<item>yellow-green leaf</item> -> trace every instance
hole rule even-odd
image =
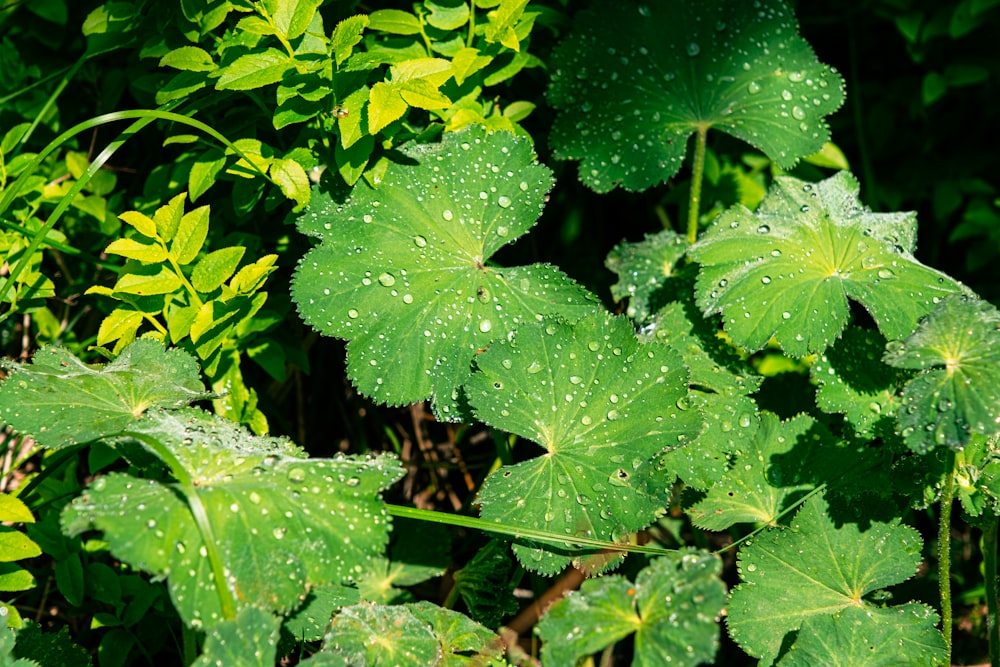
[[[372,88],[369,96],[368,115],[369,134],[376,134],[390,124],[403,116],[409,107],[400,94],[396,87],[383,82],[377,82]]]
[[[192,284],[198,292],[207,293],[214,291],[232,276],[244,254],[246,249],[242,247],[230,247],[217,250],[203,257],[194,268],[191,277]]]
[[[144,242],[131,238],[121,238],[114,241],[106,247],[104,252],[136,260],[146,264],[160,263],[167,259],[167,253],[164,247],[158,242]]]
[[[171,246],[171,252],[178,264],[185,265],[193,261],[201,250],[209,229],[209,222],[210,210],[209,206],[203,206],[195,209],[182,216]]]
[[[151,238],[157,238],[156,225],[153,220],[137,211],[127,211],[118,216],[122,221],[136,229],[140,233]]]

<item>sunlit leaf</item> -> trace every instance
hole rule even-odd
[[[63,347],[46,347],[39,351],[30,364],[5,364],[11,374],[0,386],[0,418],[17,430],[30,435],[43,446],[54,448],[86,442],[122,431],[150,409],[157,407],[176,409],[209,396],[201,381],[197,364],[189,354],[177,349],[166,350],[159,342],[142,339],[128,345],[115,360],[103,366],[87,366]]]
[[[968,443],[972,433],[991,435],[1000,432],[1000,313],[988,302],[961,296],[945,299],[906,340],[890,342],[884,360],[894,367],[924,371],[905,385],[902,399],[903,407],[897,413],[902,435],[912,449],[922,452],[939,445],[960,449]]]
[[[829,663],[835,659],[838,667],[895,667],[903,664],[915,667],[933,667],[941,664],[947,654],[944,639],[935,626],[938,620],[937,612],[925,605],[913,602],[890,608],[865,608],[850,606],[831,616],[816,616],[805,620],[788,654],[778,663],[780,667],[811,667]]]
[[[863,208],[857,198],[858,184],[848,172],[841,172],[823,182],[809,183],[781,175],[755,213],[738,204],[722,214],[688,253],[702,265],[697,282],[697,303],[708,314],[721,313],[725,329],[736,343],[754,351],[761,349],[774,337],[784,351],[797,358],[826,349],[840,334],[849,320],[849,299],[867,309],[886,339],[901,338],[912,332],[921,316],[928,314],[940,299],[963,288],[943,273],[924,266],[913,257],[916,223],[913,213],[876,214]]]
[[[606,0],[577,15],[573,30],[555,51],[549,100],[559,111],[550,137],[558,158],[580,160],[579,179],[601,193],[620,185],[629,190],[643,190],[670,178],[680,169],[690,135],[702,129],[718,129],[757,147],[782,167],[792,167],[799,158],[818,152],[830,137],[824,118],[839,108],[844,99],[842,78],[832,69],[819,63],[809,45],[798,34],[794,17],[783,1],[769,0],[754,3],[717,0],[645,0],[638,5],[630,0]]]
[[[223,620],[209,549],[216,549],[226,569],[226,584],[240,607],[253,605],[284,613],[301,603],[312,585],[355,581],[385,546],[389,519],[378,494],[402,474],[396,462],[386,457],[308,459],[285,439],[254,437],[233,422],[193,409],[172,413],[152,412],[129,429],[138,439],[153,438],[165,446],[192,481],[193,489],[114,473],[98,478],[62,512],[63,527],[71,536],[92,529],[100,530],[114,555],[132,566],[167,579],[173,603],[184,620],[191,625],[211,625]],[[195,519],[195,509],[204,516],[204,526]]]
[[[870,592],[902,582],[914,575],[921,560],[922,541],[917,531],[894,520],[890,523],[873,523],[863,532],[854,524],[836,525],[827,515],[827,505],[822,496],[815,496],[803,505],[788,528],[773,529],[758,536],[739,553],[739,569],[743,582],[731,592],[727,624],[732,637],[749,655],[769,661],[775,659],[787,633],[797,630],[809,619],[827,617],[851,607],[859,607],[870,613],[880,609],[862,598]],[[910,664],[905,658],[896,664]]]
[[[712,661],[718,649],[719,639],[718,616],[725,604],[726,588],[720,577],[721,563],[718,556],[687,550],[656,559],[639,573],[634,585],[622,576],[608,576],[585,581],[578,592],[572,592],[547,611],[537,629],[543,641],[542,656],[544,664],[573,665],[579,660],[635,633],[635,651],[631,665],[646,667],[665,665],[692,666]]]
[[[626,318],[595,313],[572,326],[554,321],[521,325],[510,340],[498,340],[476,358],[477,370],[464,387],[478,419],[539,443],[547,454],[492,473],[477,497],[483,518],[514,526],[523,525],[559,533],[616,541],[648,525],[664,512],[671,479],[660,476],[649,460],[663,450],[688,444],[702,429],[702,415],[688,404],[688,372],[676,350],[657,343],[640,344]],[[515,544],[514,551],[527,568],[550,574],[563,568],[573,559],[567,555]],[[580,568],[593,569],[585,557],[575,557]]]
[[[236,619],[222,622],[214,626],[206,635],[202,653],[191,667],[218,667],[218,665],[239,665],[247,667],[273,667],[275,660],[281,619],[257,607],[248,606],[240,611]]]
[[[508,134],[471,130],[446,134],[442,144],[415,148],[410,152],[411,165],[390,164],[377,191],[360,182],[341,205],[322,187],[314,192],[312,202],[299,220],[300,231],[319,237],[322,243],[303,258],[293,279],[292,294],[304,319],[322,333],[348,339],[348,369],[351,377],[364,394],[384,403],[402,404],[432,397],[437,414],[454,418],[458,387],[477,351],[521,325],[549,314],[575,318],[593,309],[592,297],[558,270],[543,264],[503,269],[490,263],[491,255],[526,232],[535,223],[552,182],[548,170],[534,161],[531,145]]]

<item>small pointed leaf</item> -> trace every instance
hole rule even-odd
[[[963,288],[949,277],[918,262],[912,255],[915,241],[915,216],[911,213],[875,214],[863,208],[857,198],[858,184],[851,174],[841,172],[823,182],[809,183],[781,175],[754,213],[739,204],[723,213],[689,253],[702,266],[697,281],[697,303],[707,314],[722,313],[725,328],[735,342],[753,351],[762,349],[773,336],[789,355],[799,357],[824,350],[839,336],[848,321],[850,299],[864,307],[872,316],[883,335],[890,339],[907,336],[940,299]]]
[[[681,167],[689,137],[699,130],[716,128],[759,148],[784,169],[793,166],[799,158],[818,152],[830,137],[824,117],[839,109],[844,99],[842,78],[830,67],[820,64],[808,44],[798,35],[794,17],[784,2],[771,0],[750,3],[719,0],[645,0],[637,5],[633,1],[605,0],[578,15],[572,32],[559,46],[553,56],[553,77],[549,95],[553,106],[560,110],[551,135],[557,158],[580,160],[579,179],[600,193],[620,185],[631,191],[643,190],[671,178]]]

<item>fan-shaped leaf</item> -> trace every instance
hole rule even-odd
[[[579,179],[600,193],[621,185],[629,190],[642,190],[671,178],[682,165],[688,136],[700,130],[717,128],[759,148],[782,167],[791,167],[799,158],[818,152],[830,136],[824,118],[843,103],[843,83],[838,73],[818,62],[808,44],[798,36],[793,15],[781,0],[766,0],[754,3],[717,0],[645,0],[637,6],[632,0],[603,0],[592,10],[579,13],[572,33],[554,52],[550,101],[559,111],[551,136],[557,158],[580,160]]]
[[[151,407],[178,408],[210,396],[202,384],[197,363],[189,354],[177,349],[166,350],[160,342],[141,338],[127,346],[115,360],[103,366],[91,366],[83,363],[64,348],[53,346],[44,348],[37,353],[30,364],[3,364],[12,373],[0,387],[0,418],[19,431],[30,435],[43,446],[55,448],[86,442],[124,430]]]
[[[811,617],[804,622],[790,651],[779,663],[779,667],[812,667],[830,663],[833,658],[837,667],[895,667],[903,664],[914,667],[933,667],[941,664],[947,654],[944,639],[935,627],[938,616],[928,605],[909,603],[891,608],[870,608],[848,607],[834,615]]]
[[[284,613],[301,603],[312,584],[355,580],[386,544],[388,516],[377,494],[401,476],[402,470],[387,458],[305,459],[287,440],[254,437],[230,421],[191,409],[176,413],[154,412],[131,428],[136,437],[153,437],[166,447],[192,479],[195,497],[184,498],[185,489],[115,473],[99,478],[62,513],[65,531],[75,535],[89,529],[101,530],[114,555],[135,567],[167,578],[172,598],[182,618],[191,625],[213,624],[223,619],[208,550],[216,548],[227,569],[227,584],[239,605],[253,604]],[[197,506],[212,534],[204,534],[192,511]]]
[[[275,661],[278,636],[281,623],[280,619],[259,608],[250,606],[240,611],[236,619],[222,622],[216,625],[207,633],[203,652],[191,667],[216,667],[220,665],[239,665],[247,667],[271,667]]]
[[[946,275],[921,264],[912,256],[915,237],[915,217],[912,213],[876,214],[864,209],[857,200],[858,184],[850,174],[842,172],[824,181],[810,184],[790,177],[779,177],[755,213],[739,205],[724,212],[688,254],[702,264],[697,283],[697,301],[706,314],[721,313],[726,330],[735,342],[753,351],[763,348],[772,337],[792,356],[799,357],[826,349],[841,332],[849,319],[848,298],[860,304],[871,314],[886,339],[901,338],[912,332],[920,317],[930,312],[941,298],[963,288]]]
[[[981,300],[958,296],[945,299],[908,339],[888,344],[885,361],[895,367],[924,370],[921,374],[908,382],[903,391],[903,408],[898,413],[899,426],[908,446],[921,453],[941,444],[959,450],[968,443],[972,433],[991,435],[1000,432],[1000,313],[991,305]]]
[[[348,339],[348,371],[362,392],[384,403],[400,404],[432,397],[437,413],[455,418],[456,390],[477,351],[521,324],[552,314],[576,319],[594,308],[593,298],[559,271],[546,265],[506,268],[490,266],[489,259],[498,249],[516,239],[534,224],[553,181],[548,170],[535,162],[530,143],[503,132],[488,135],[477,129],[447,135],[441,144],[411,150],[412,165],[390,165],[377,191],[360,182],[339,207],[327,192],[317,192],[298,225],[303,232],[317,236],[323,241],[303,258],[293,282],[292,293],[305,320],[323,333]]]
[[[546,455],[497,471],[488,478],[479,495],[483,518],[511,525],[529,526],[573,536],[618,540],[649,524],[665,510],[670,479],[658,476],[649,459],[665,449],[684,445],[695,438],[703,426],[700,413],[691,406],[687,388],[688,372],[677,351],[657,343],[640,344],[627,318],[594,313],[573,326],[555,321],[522,325],[510,340],[498,340],[477,357],[477,369],[464,388],[479,420],[535,441],[548,451]],[[528,568],[552,574],[569,563],[570,557],[516,545],[513,550]]]
[[[768,663],[776,657],[786,633],[799,629],[808,619],[826,617],[850,607],[859,607],[872,612],[878,609],[863,600],[863,596],[878,589],[899,583],[912,576],[920,563],[921,539],[916,530],[898,523],[874,523],[864,532],[852,523],[837,528],[827,514],[827,503],[818,495],[804,504],[789,527],[767,531],[739,552],[739,568],[743,582],[731,592],[728,619],[729,634],[747,653]],[[904,659],[897,664],[910,664]]]
[[[653,667],[666,664],[690,666],[713,661],[719,644],[718,616],[725,603],[725,586],[720,578],[721,562],[717,556],[702,552],[685,551],[658,558],[638,574],[634,586],[622,576],[609,576],[585,581],[578,592],[572,592],[548,611],[539,625],[539,633],[544,642],[542,655],[545,665],[573,665],[580,658],[596,652],[634,633],[635,645],[634,666]]]

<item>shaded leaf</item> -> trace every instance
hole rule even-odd
[[[454,574],[455,587],[468,609],[469,616],[474,620],[489,628],[498,628],[504,618],[517,612],[519,608],[518,600],[512,594],[519,578],[514,575],[520,570],[516,563],[510,556],[508,542],[492,538],[486,545],[478,550],[472,560]]]
[[[618,541],[653,522],[666,508],[670,479],[661,479],[649,460],[659,452],[690,443],[702,429],[700,412],[678,406],[686,401],[688,372],[677,351],[657,343],[640,344],[626,318],[596,313],[572,325],[552,321],[521,325],[510,340],[500,339],[476,357],[477,370],[464,386],[478,420],[537,442],[548,452],[543,456],[498,470],[489,476],[478,496],[482,517],[511,526],[528,526],[567,535]],[[571,562],[570,556],[515,544],[514,551],[527,568],[551,575]],[[593,569],[584,557],[576,556],[577,567]]]
[[[670,179],[680,169],[690,135],[701,129],[718,129],[757,147],[784,169],[793,166],[799,158],[818,152],[830,136],[824,119],[844,102],[843,81],[833,69],[818,62],[811,48],[797,33],[794,17],[783,1],[770,0],[754,3],[734,3],[721,0],[650,0],[640,3],[606,0],[577,15],[573,30],[552,55],[553,77],[548,99],[559,111],[550,137],[558,159],[580,160],[579,179],[600,193],[620,185],[636,192]]]
[[[870,613],[878,609],[862,598],[869,593],[912,577],[920,563],[922,542],[917,531],[894,520],[890,523],[874,523],[864,532],[852,523],[837,528],[827,515],[827,504],[821,495],[805,502],[789,527],[770,530],[756,537],[751,545],[743,548],[738,556],[742,582],[731,592],[727,624],[732,637],[749,655],[769,661],[776,657],[787,632],[798,630],[808,619],[826,617],[850,607],[859,607]]]
[[[638,574],[634,586],[622,576],[609,576],[585,581],[578,592],[572,592],[548,610],[537,628],[543,641],[542,656],[544,664],[573,665],[581,658],[601,650],[635,633],[635,651],[631,665],[647,667],[669,664],[692,666],[712,661],[719,647],[719,616],[725,604],[726,588],[720,577],[721,562],[717,555],[688,550],[655,559]]]
[[[548,170],[535,162],[530,144],[505,133],[487,135],[479,129],[446,134],[441,145],[416,147],[409,154],[415,165],[390,164],[377,191],[360,182],[341,205],[321,186],[298,222],[300,231],[319,237],[322,242],[302,259],[292,282],[292,295],[305,321],[323,333],[348,339],[348,371],[361,392],[383,403],[399,404],[432,398],[435,411],[443,417],[456,418],[456,391],[477,351],[525,323],[550,314],[576,318],[595,307],[591,296],[555,268],[540,264],[513,268],[494,267],[489,260],[498,249],[518,238],[534,224],[552,182]]]
[[[165,350],[161,343],[142,339],[128,345],[115,360],[101,367],[83,364],[66,349],[53,346],[39,350],[30,364],[4,364],[11,374],[0,386],[0,417],[18,431],[28,434],[45,447],[56,448],[90,441],[122,431],[151,408],[177,409],[208,396],[201,381],[197,364],[189,354],[177,349]]]
[[[215,625],[207,632],[202,652],[191,667],[217,667],[221,665],[239,665],[243,667],[272,667],[275,662],[278,636],[281,620],[258,607],[248,606],[239,611],[236,619],[224,621]]]
[[[965,446],[973,433],[992,435],[1000,432],[1000,313],[987,302],[962,296],[944,299],[907,340],[891,342],[886,349],[885,361],[892,366],[923,371],[903,387],[903,408],[898,411],[899,425],[907,445],[916,452],[924,452],[939,445],[959,449]]]
[[[651,302],[652,295],[664,286],[665,281],[677,273],[676,263],[685,255],[688,245],[686,238],[670,230],[664,230],[658,233],[646,236],[644,240],[636,243],[624,242],[615,247],[609,254],[604,264],[618,276],[620,280],[611,287],[612,296],[618,302],[628,299],[626,314],[638,323],[645,321],[657,310]]]
[[[702,265],[697,282],[697,303],[707,314],[722,313],[724,327],[736,343],[754,351],[762,349],[773,336],[788,355],[799,357],[826,349],[843,330],[849,318],[848,298],[866,308],[884,336],[889,339],[904,337],[913,331],[920,317],[929,313],[940,299],[963,288],[943,273],[924,266],[913,257],[916,223],[913,213],[875,214],[863,208],[857,200],[858,184],[851,174],[841,172],[822,182],[810,183],[780,175],[755,213],[738,204],[722,214],[688,253]]]

